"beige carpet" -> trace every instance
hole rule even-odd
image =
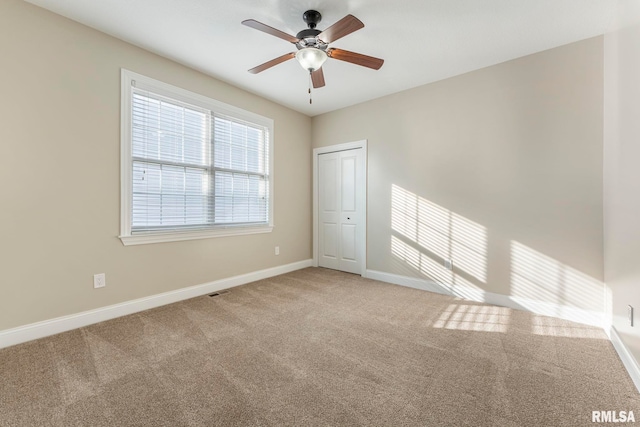
[[[640,419],[640,397],[605,334],[596,328],[504,308],[479,304],[323,269],[311,268],[235,288],[219,297],[204,296],[13,347],[0,350],[0,426],[118,426],[249,425],[270,426],[343,425],[418,426],[591,426],[592,410],[632,410]]]

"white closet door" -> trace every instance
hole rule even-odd
[[[364,221],[361,202],[364,198],[364,154],[362,149],[349,150],[318,155],[318,191],[319,221],[318,236],[319,240],[318,253],[318,262],[319,266],[360,274],[362,270],[363,256],[360,252],[361,242],[364,237]]]

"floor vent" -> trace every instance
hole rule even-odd
[[[221,295],[226,294],[230,292],[229,290],[220,290],[222,291],[215,292],[211,294],[207,295],[210,297],[215,297]]]

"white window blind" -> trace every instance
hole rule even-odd
[[[213,160],[215,189],[214,214],[217,223],[247,223],[266,222],[268,213],[268,177],[267,173],[268,155],[264,141],[268,139],[264,128],[216,114],[213,120],[214,124],[213,129],[214,151]]]
[[[131,87],[131,234],[259,225],[268,225],[270,221],[269,148],[269,127],[254,123],[143,89]]]

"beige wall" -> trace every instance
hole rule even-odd
[[[605,136],[604,140],[605,192],[605,280],[612,293],[612,304],[613,324],[624,342],[636,359],[640,360],[640,169],[640,6],[637,1],[620,1],[619,6],[619,24],[622,28],[605,36]],[[635,327],[630,327],[627,318],[627,304],[636,307]]]
[[[533,300],[603,314],[602,152],[603,114],[603,37],[596,37],[336,111],[312,118],[312,142],[314,147],[368,139],[368,268],[389,273],[447,281],[450,285]],[[453,277],[440,267],[446,257],[451,257],[456,267]]]
[[[311,258],[310,118],[101,33],[19,0],[2,0],[0,4],[0,191],[2,202],[0,213],[0,330],[245,273]],[[124,247],[118,238],[119,228],[120,71],[122,67],[271,118],[275,120],[275,230],[268,234]],[[96,290],[92,288],[93,273],[106,272],[107,288]],[[280,256],[274,256],[275,245],[280,245]]]

